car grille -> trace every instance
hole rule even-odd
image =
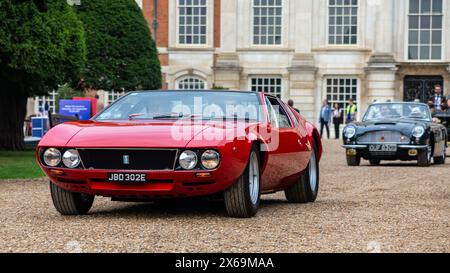
[[[399,132],[393,131],[373,131],[375,132],[370,132],[363,135],[356,140],[360,144],[381,143],[398,143],[402,144],[409,143],[411,139],[403,135]]]
[[[173,170],[177,154],[177,150],[163,149],[78,149],[83,165],[85,169],[119,170]]]

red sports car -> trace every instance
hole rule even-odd
[[[56,126],[46,134],[37,147],[37,158],[40,165],[49,178],[51,195],[55,207],[62,215],[73,215],[86,214],[92,206],[95,195],[111,197],[113,201],[153,201],[159,199],[216,195],[223,197],[227,214],[233,217],[250,217],[256,215],[261,195],[284,191],[288,201],[298,203],[315,202],[318,193],[319,183],[319,163],[322,152],[322,145],[316,128],[299,114],[276,97],[258,92],[224,91],[141,91],[127,94],[88,121],[69,122]]]

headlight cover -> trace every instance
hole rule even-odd
[[[59,165],[61,161],[61,153],[58,149],[54,148],[50,148],[46,150],[45,149],[43,156],[43,160],[46,165],[50,167],[55,167]]]
[[[355,136],[356,132],[356,128],[352,126],[347,127],[344,131],[344,133],[347,138],[351,138]]]
[[[188,150],[186,150],[181,153],[179,157],[179,163],[181,167],[182,168],[186,170],[190,170],[194,169],[197,164],[198,160],[197,155],[195,152]]]
[[[421,126],[417,126],[413,128],[412,133],[413,137],[419,138],[423,136],[425,132],[425,131],[424,127]]]
[[[66,151],[65,151],[62,158],[63,163],[67,168],[71,168],[72,169],[78,167],[81,161],[80,158],[79,153],[76,151],[78,150],[70,149]]]
[[[201,163],[204,168],[209,170],[217,168],[220,162],[220,154],[216,151],[212,150],[208,150],[204,152],[203,153],[201,157]]]

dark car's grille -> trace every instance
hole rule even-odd
[[[410,142],[410,139],[399,132],[393,131],[377,131],[373,132],[369,132],[363,135],[356,140],[360,144],[381,143],[398,143],[405,144]]]
[[[177,150],[163,149],[159,150],[147,149],[78,149],[83,164],[86,169],[122,170],[173,170],[174,168],[177,152]]]

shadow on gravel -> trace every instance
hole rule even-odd
[[[188,199],[186,200],[162,200],[146,203],[120,203],[124,206],[103,210],[101,209],[93,210],[89,215],[93,216],[108,217],[134,217],[138,216],[148,218],[152,218],[167,217],[169,214],[172,218],[179,216],[184,218],[189,217],[202,217],[206,216],[211,217],[227,217],[224,205],[222,200]],[[265,200],[261,200],[260,210],[273,210],[283,206],[287,206],[287,201],[279,199],[271,199]]]

